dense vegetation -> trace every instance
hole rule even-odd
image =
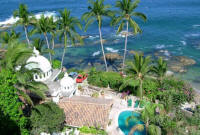
[[[103,130],[93,127],[88,127],[84,126],[79,129],[81,134],[82,133],[83,133],[95,135],[107,135],[107,133]]]
[[[19,90],[13,86],[15,85],[17,81],[16,76],[14,73],[3,69],[0,73],[0,114],[0,128],[1,134],[10,134],[17,135],[21,134],[24,135],[28,134],[27,125],[28,127],[28,119],[24,116],[22,111],[23,103],[18,101],[20,100],[20,99],[18,95]]]
[[[33,80],[33,74],[39,72],[39,70],[28,70],[26,67],[28,58],[33,55],[34,46],[42,54],[47,54],[50,61],[54,69],[62,69],[67,47],[71,45],[80,45],[84,42],[82,38],[77,32],[77,26],[81,31],[82,27],[81,22],[75,17],[71,16],[71,12],[66,9],[60,11],[57,20],[53,17],[45,17],[43,14],[40,19],[36,19],[28,10],[27,5],[20,4],[19,9],[13,12],[14,17],[19,17],[17,25],[23,26],[27,44],[21,41],[21,33],[15,31],[13,26],[10,30],[5,31],[0,34],[1,49],[3,49],[0,60],[0,133],[3,134],[39,134],[43,132],[51,133],[63,130],[65,116],[62,110],[56,104],[49,102],[38,105],[39,101],[46,99],[45,92],[48,88],[45,84]],[[150,56],[145,56],[141,54],[135,53],[133,60],[125,64],[128,35],[129,30],[133,30],[133,34],[141,33],[141,29],[132,17],[138,17],[145,21],[147,19],[145,15],[139,12],[134,12],[141,0],[122,0],[116,2],[116,6],[119,11],[111,11],[111,5],[104,5],[104,0],[90,0],[88,11],[82,15],[82,20],[86,22],[85,29],[86,31],[89,25],[96,22],[98,26],[101,48],[106,71],[108,71],[106,58],[105,58],[103,42],[101,28],[102,30],[102,21],[104,17],[110,17],[112,25],[119,25],[117,32],[121,32],[126,23],[125,45],[122,69],[123,73],[97,71],[94,67],[90,70],[88,78],[88,83],[99,87],[109,87],[117,92],[129,91],[130,94],[140,97],[140,104],[144,104],[144,110],[141,111],[141,117],[145,125],[140,124],[133,128],[131,132],[144,129],[144,125],[147,129],[147,131],[150,135],[171,134],[200,134],[200,107],[196,107],[192,116],[188,116],[183,113],[180,108],[183,103],[192,101],[193,97],[192,88],[185,82],[174,77],[170,77],[166,76],[167,66],[166,62],[161,58],[153,62]],[[63,45],[63,52],[61,61],[54,59],[55,40],[58,41]],[[92,127],[84,127],[80,128],[81,133],[102,134],[106,134],[105,131]],[[75,71],[84,74],[86,73],[72,69],[67,72]],[[61,79],[64,75],[64,71],[59,77]],[[95,93],[93,97],[97,97],[99,93]],[[39,35],[43,38],[34,38]],[[133,116],[128,119],[135,119]]]
[[[32,113],[30,117],[32,131],[32,134],[38,134],[42,132],[50,133],[62,131],[63,127],[64,127],[65,115],[63,110],[58,107],[55,103],[51,102],[47,102],[39,105],[37,105],[32,109]]]
[[[167,66],[163,60],[160,57],[157,62],[152,62],[150,57],[145,57],[141,54],[136,53],[134,57],[133,62],[127,64],[126,72],[127,76],[123,78],[119,73],[113,72],[108,72],[96,71],[95,69],[91,69],[89,73],[88,82],[89,84],[94,85],[101,87],[107,87],[109,86],[113,89],[118,91],[128,91],[132,94],[140,97],[140,104],[144,105],[144,110],[141,111],[141,116],[145,124],[147,131],[150,135],[171,134],[184,134],[183,126],[186,125],[188,126],[188,133],[198,133],[200,129],[198,125],[200,124],[198,120],[194,120],[197,117],[199,117],[198,108],[192,116],[188,117],[182,112],[180,108],[183,103],[193,101],[193,96],[192,89],[189,84],[172,76],[166,76]],[[131,132],[144,129],[141,124],[134,127]],[[128,119],[136,119],[135,117],[131,117]],[[194,122],[188,121],[193,119]],[[192,124],[193,128],[189,128]]]

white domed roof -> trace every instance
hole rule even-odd
[[[41,71],[45,73],[46,72],[47,72],[52,69],[51,65],[47,58],[46,58],[43,56],[39,55],[39,51],[34,48],[34,55],[30,57],[27,61],[28,65],[27,63],[26,68],[31,69],[29,70],[33,69],[37,69],[37,68],[41,70]]]
[[[64,87],[67,86],[71,86],[75,84],[75,82],[72,78],[67,75],[69,74],[65,74],[63,78],[61,79],[60,84],[60,85]]]

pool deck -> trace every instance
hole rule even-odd
[[[118,117],[121,112],[126,111],[138,111],[142,109],[140,108],[134,108],[134,103],[137,98],[132,96],[130,98],[132,99],[133,103],[132,107],[128,107],[127,105],[127,101],[120,98],[119,95],[112,95],[113,102],[114,103],[111,110],[109,117],[109,118],[111,121],[111,125],[108,126],[106,130],[108,134],[109,135],[124,135],[124,134],[118,126]],[[110,95],[111,97],[111,94],[109,94]]]

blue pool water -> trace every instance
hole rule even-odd
[[[130,120],[127,126],[126,123],[125,125],[126,120],[128,117],[133,115],[139,119],[140,119],[140,114],[132,111],[125,111],[121,112],[118,118],[118,123],[119,127],[123,132],[125,135],[129,135],[128,134],[133,126],[139,124],[144,124],[144,122],[142,121],[136,121]],[[145,135],[146,133],[146,128],[145,130],[141,132],[137,131],[133,134],[135,135]]]

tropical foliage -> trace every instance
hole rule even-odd
[[[93,127],[88,127],[84,126],[79,129],[81,133],[91,134],[96,135],[107,135],[107,133],[103,130]]]
[[[89,73],[88,79],[87,79],[89,84],[101,87],[108,87],[108,86],[113,89],[118,90],[120,89],[118,88],[122,85],[123,79],[120,75],[119,73],[113,72],[104,72],[98,71],[94,68],[92,68]]]
[[[30,40],[28,34],[28,26],[32,24],[33,22],[31,17],[30,16],[31,14],[28,10],[26,5],[24,4],[20,4],[19,7],[19,9],[14,11],[13,15],[16,19],[17,16],[19,19],[17,22],[18,25],[23,25],[24,29],[27,42],[30,47]]]
[[[143,13],[137,12],[134,10],[137,8],[140,1],[141,0],[134,0],[136,1],[128,0],[119,0],[116,2],[116,6],[118,9],[119,10],[115,13],[118,13],[117,16],[114,17],[111,23],[112,25],[116,25],[119,24],[119,26],[117,32],[118,33],[120,33],[124,28],[125,23],[126,25],[125,41],[124,50],[124,55],[123,60],[122,71],[124,70],[126,54],[127,50],[127,46],[129,31],[129,27],[133,29],[133,31],[134,35],[135,35],[142,32],[142,31],[139,26],[135,21],[133,18],[136,17],[138,17],[146,22],[147,18]]]
[[[67,43],[70,42],[71,42],[72,45],[75,45],[75,41],[80,41],[82,44],[82,39],[80,35],[76,32],[75,26],[78,26],[81,30],[82,28],[82,27],[79,20],[76,18],[71,16],[71,12],[69,10],[65,9],[63,10],[65,11],[60,11],[60,18],[58,22],[60,35],[60,39],[63,39],[64,41],[64,46],[62,58],[61,63],[61,68],[62,68],[65,55],[65,53],[67,48],[70,44]]]
[[[12,42],[14,42],[14,41],[19,39],[21,34],[20,33],[15,31],[16,30],[11,29],[13,30],[10,30],[10,32],[5,31],[1,33],[0,38],[1,38],[0,41],[2,43],[2,47],[6,46],[7,45]]]
[[[29,134],[30,129],[32,134],[38,134],[42,132],[47,132],[49,133],[61,131],[64,126],[65,115],[62,109],[52,102],[48,102],[36,105],[35,99],[41,100],[45,98],[45,92],[48,88],[45,84],[33,81],[33,74],[40,72],[38,69],[30,70],[26,68],[28,58],[33,55],[33,48],[36,48],[42,54],[48,53],[52,66],[54,69],[63,67],[64,60],[67,48],[73,45],[79,45],[83,43],[82,38],[77,31],[77,28],[82,29],[81,23],[76,17],[72,17],[70,11],[66,9],[60,11],[57,18],[52,17],[47,17],[43,15],[38,19],[32,16],[26,5],[20,4],[18,10],[14,11],[13,15],[18,20],[16,25],[22,25],[24,29],[27,43],[21,43],[21,34],[12,29],[7,31],[1,32],[0,36],[1,48],[3,51],[0,62],[0,129],[2,134]],[[112,17],[112,25],[119,25],[117,33],[122,32],[126,24],[124,55],[122,69],[126,75],[115,72],[109,72],[97,71],[94,67],[89,71],[88,82],[89,84],[101,87],[109,87],[118,92],[127,91],[128,94],[132,94],[140,97],[140,104],[143,109],[140,113],[144,124],[138,124],[131,129],[130,134],[133,134],[136,130],[140,131],[146,129],[149,135],[190,134],[200,134],[199,122],[200,116],[200,111],[199,106],[195,108],[190,116],[184,114],[180,108],[183,103],[193,101],[193,91],[190,85],[183,81],[174,77],[166,77],[167,69],[167,63],[160,57],[156,62],[152,61],[150,56],[145,56],[139,53],[135,53],[132,61],[125,63],[129,30],[135,35],[142,32],[139,26],[134,19],[138,17],[146,22],[146,17],[143,13],[135,12],[140,0],[117,0],[116,5],[117,11],[111,11],[111,6],[104,4],[104,0],[89,0],[88,12],[84,13],[81,18],[85,21],[85,31],[93,23],[97,23],[103,57],[106,71],[108,71],[107,63],[104,50],[102,32],[103,21],[104,17]],[[64,43],[61,61],[57,60],[53,60],[54,48],[58,37]],[[82,133],[99,134],[106,134],[106,132],[95,127],[83,127],[79,129]],[[86,74],[83,70],[79,71],[75,69],[67,70],[67,72],[75,71],[81,74]],[[60,72],[59,78],[64,77],[64,72]],[[95,92],[92,96],[96,97],[100,94]],[[128,120],[135,119],[132,115]],[[36,38],[30,38],[35,33]],[[31,25],[35,27],[28,27]],[[38,35],[42,37],[37,38]]]
[[[104,61],[105,65],[106,72],[107,71],[108,71],[106,59],[104,50],[102,34],[101,30],[102,26],[102,21],[103,17],[113,17],[114,13],[110,10],[108,9],[112,7],[109,5],[104,5],[104,0],[94,0],[96,1],[94,1],[92,0],[88,1],[90,5],[89,7],[88,5],[88,10],[90,10],[82,15],[82,20],[85,20],[86,23],[85,28],[86,31],[89,26],[90,25],[96,21],[98,25],[99,34],[100,38],[101,47]]]
[[[28,124],[28,120],[23,114],[22,109],[23,103],[18,101],[20,100],[20,98],[18,93],[19,91],[18,89],[14,87],[17,82],[17,79],[16,74],[8,70],[2,69],[0,73],[0,116],[0,128],[1,134],[11,134],[20,135],[18,134],[26,135],[29,133],[27,129]]]
[[[128,81],[124,83],[127,84],[131,81],[136,80],[140,81],[139,82],[139,93],[141,100],[143,96],[143,82],[145,78],[146,78],[148,73],[152,70],[152,66],[150,65],[151,61],[151,57],[149,56],[145,57],[141,54],[136,53],[134,56],[134,58],[133,62],[130,62],[126,65],[128,65],[128,68],[126,70],[127,74],[131,75],[130,76],[130,79],[126,80]]]
[[[32,113],[30,117],[31,124],[32,130],[32,134],[40,134],[42,132],[51,133],[55,132],[62,131],[63,127],[64,127],[65,115],[63,110],[58,107],[59,106],[52,102],[47,102],[39,105],[37,105],[33,108]]]

